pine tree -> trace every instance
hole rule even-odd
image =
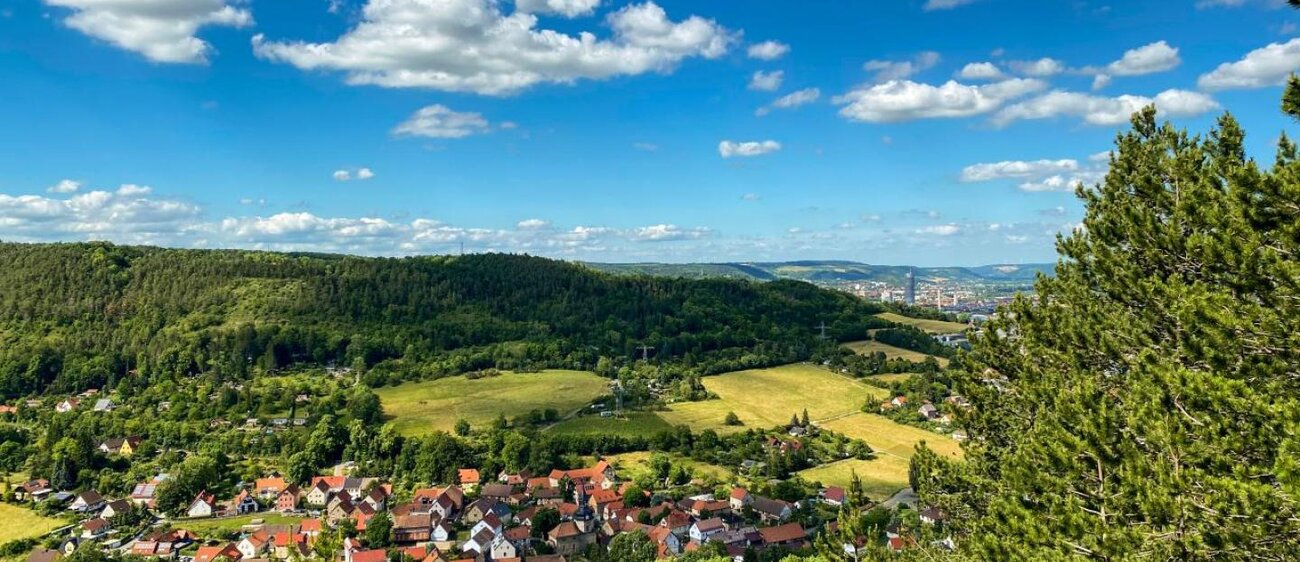
[[[1282,108],[1283,112],[1289,115],[1295,120],[1300,121],[1300,76],[1293,74],[1288,78],[1282,102]]]
[[[1131,130],[1119,136],[1110,169],[1101,185],[1076,191],[1087,207],[1081,227],[1058,240],[1057,276],[1036,281],[1036,299],[1019,298],[975,337],[972,351],[962,358],[957,389],[975,405],[966,425],[966,462],[949,462],[922,450],[913,459],[922,500],[945,510],[965,555],[988,560],[1134,559],[1163,560],[1300,560],[1300,246],[1300,163],[1295,145],[1283,137],[1272,169],[1262,169],[1245,155],[1242,128],[1227,114],[1204,139],[1157,123],[1154,107],[1134,115]]]
[[[851,475],[850,484],[846,494],[847,506],[852,509],[860,509],[867,505],[868,499],[865,492],[864,486],[856,470],[852,470]]]

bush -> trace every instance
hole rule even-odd
[[[735,413],[729,411],[726,415],[724,422],[725,426],[740,426],[744,424]]]

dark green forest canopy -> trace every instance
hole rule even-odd
[[[486,368],[593,367],[600,357],[627,359],[642,345],[654,346],[653,357],[711,373],[727,369],[742,358],[767,364],[805,359],[816,344],[814,327],[825,321],[837,339],[861,338],[867,329],[886,324],[870,316],[879,310],[853,297],[798,282],[755,283],[731,280],[690,280],[608,275],[566,262],[519,255],[490,254],[448,257],[378,258],[224,250],[186,250],[87,244],[0,244],[0,372],[0,395],[10,397],[47,390],[69,391],[103,384],[134,369],[147,376],[180,376],[205,373],[234,378],[299,363],[371,366],[391,358],[434,364],[447,373]]]

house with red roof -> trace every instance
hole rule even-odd
[[[223,558],[233,562],[238,562],[243,556],[233,543],[227,543],[223,545],[211,546],[204,546],[199,548],[193,558],[193,562],[212,562],[219,558]]]

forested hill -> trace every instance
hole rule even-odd
[[[69,391],[111,383],[136,369],[140,380],[201,374],[222,378],[240,378],[297,363],[336,364],[368,368],[395,360],[440,374],[485,368],[592,367],[599,360],[625,361],[642,345],[654,346],[653,357],[705,374],[725,369],[806,358],[815,342],[815,326],[825,321],[835,338],[857,337],[880,322],[870,316],[875,308],[851,297],[790,280],[763,284],[734,280],[691,280],[606,274],[564,262],[525,256],[499,254],[395,259],[222,250],[184,250],[92,244],[0,244],[0,364],[0,395],[11,397],[50,390]]]

